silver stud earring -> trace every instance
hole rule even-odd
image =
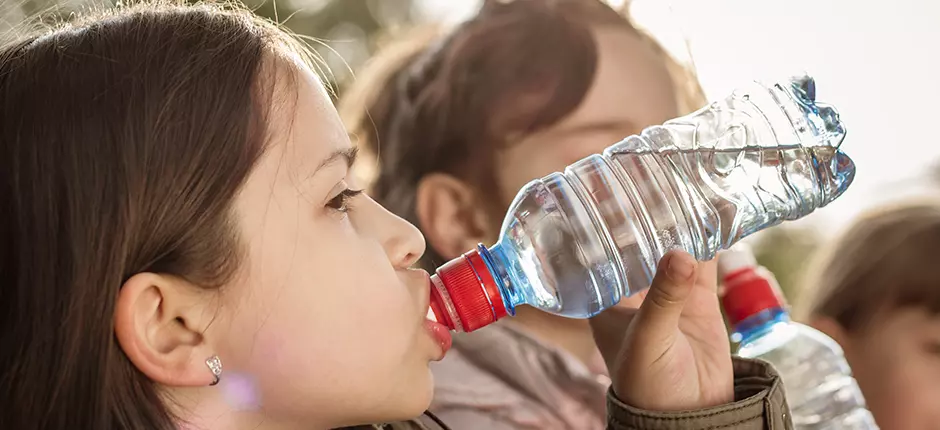
[[[217,385],[219,383],[222,372],[222,363],[220,359],[217,355],[214,355],[206,360],[206,365],[208,366],[214,377],[214,379],[210,385],[211,386]]]

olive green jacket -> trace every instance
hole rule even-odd
[[[608,392],[607,429],[612,430],[701,430],[710,429],[733,430],[792,430],[792,426],[781,380],[772,367],[765,362],[735,358],[734,364],[735,380],[735,402],[717,407],[693,411],[679,412],[658,412],[646,411],[632,407],[618,400],[612,392]],[[418,419],[408,422],[360,427],[362,429],[405,430],[448,430],[447,425],[431,414],[426,414]]]

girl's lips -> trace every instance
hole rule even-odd
[[[428,308],[424,325],[429,334],[441,348],[441,354],[437,361],[442,360],[451,347],[452,343],[452,336],[450,331],[445,325],[438,322],[433,310],[427,302]],[[426,281],[425,285],[429,288],[433,288],[431,285],[430,276],[425,272]],[[423,296],[430,299],[430,290]]]
[[[450,349],[452,344],[452,336],[448,328],[442,324],[437,322],[432,319],[426,319],[424,323],[425,327],[433,339],[437,342],[441,349],[441,355],[438,360],[442,359]]]

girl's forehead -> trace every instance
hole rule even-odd
[[[282,63],[283,70],[273,75],[287,80],[287,85],[277,85],[278,90],[283,93],[272,98],[274,104],[268,125],[271,138],[270,151],[275,153],[294,170],[299,172],[316,165],[331,154],[348,150],[351,145],[324,83],[320,77],[303,61],[293,62]]]

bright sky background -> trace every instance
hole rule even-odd
[[[940,108],[940,2],[929,0],[895,0],[891,2],[836,0],[634,0],[632,7],[637,20],[672,45],[679,46],[687,38],[704,87],[710,99],[723,97],[737,84],[754,79],[775,79],[805,70],[817,79],[817,98],[837,106],[847,127],[848,135],[842,147],[856,162],[858,170],[855,182],[841,199],[807,218],[803,225],[816,225],[827,231],[835,231],[858,212],[875,204],[925,191],[919,175],[940,160]],[[451,20],[474,11],[477,0],[422,0],[433,17]]]

